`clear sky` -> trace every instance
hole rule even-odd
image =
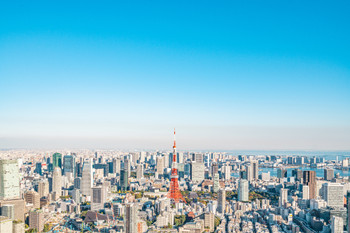
[[[0,148],[38,148],[62,147],[171,149],[172,129],[177,128],[178,149],[265,150],[350,150],[350,1],[270,1],[133,1],[129,4],[111,1],[9,1],[0,3]]]

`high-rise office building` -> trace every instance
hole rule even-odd
[[[156,163],[157,163],[156,165],[157,173],[162,175],[164,172],[164,157],[162,156],[158,156],[156,159]]]
[[[307,185],[303,185],[302,188],[302,199],[305,200],[309,199],[309,187]]]
[[[343,218],[337,216],[333,216],[331,220],[331,233],[343,233]]]
[[[215,222],[215,217],[214,213],[205,213],[204,216],[204,228],[209,229],[210,232],[213,232],[214,230],[215,225],[214,220]]]
[[[293,170],[292,171],[292,176],[295,177],[296,180],[301,181],[303,177],[303,171],[299,169],[295,169]]]
[[[259,166],[257,161],[255,161],[251,163],[252,169],[252,176],[254,180],[257,180],[259,177]]]
[[[238,194],[238,201],[246,202],[249,201],[249,183],[248,181],[244,179],[240,179],[239,183]]]
[[[52,161],[53,167],[58,167],[62,168],[62,154],[58,153],[54,153],[52,157]]]
[[[29,191],[24,194],[24,198],[27,204],[28,203],[33,205],[33,208],[38,209],[40,208],[40,197],[39,193],[38,193],[34,191]]]
[[[123,168],[123,169],[127,171],[128,177],[132,176],[131,175],[131,164],[129,159],[124,159]]]
[[[82,178],[78,177],[74,179],[74,188],[77,189],[81,189],[81,179]]]
[[[53,172],[52,185],[52,192],[53,192],[55,196],[55,200],[56,200],[61,196],[62,190],[62,175],[61,168],[59,167],[55,167]]]
[[[75,171],[75,156],[73,155],[65,155],[63,161],[63,172],[64,174],[68,173],[72,173],[75,177],[76,172]]]
[[[344,206],[344,196],[343,191],[344,193],[344,187],[342,184],[338,183],[324,183],[322,186],[323,192],[323,197],[325,201],[327,201],[328,206],[333,207],[338,207],[343,208]]]
[[[42,175],[42,163],[41,162],[37,162],[36,164],[36,168],[35,168],[34,172],[40,175],[41,177]]]
[[[214,173],[213,182],[213,192],[216,192],[214,193],[218,192],[218,191],[220,188],[219,174],[217,172],[215,175]]]
[[[0,200],[5,199],[11,199],[20,197],[20,188],[19,171],[18,164],[17,160],[0,160]]]
[[[44,212],[43,214],[42,210],[34,210],[30,212],[29,213],[29,227],[33,229],[35,229],[39,232],[43,232],[42,231],[44,228]]]
[[[324,169],[324,180],[331,181],[334,177],[334,170],[332,169]]]
[[[192,158],[192,162],[193,161],[197,163],[204,163],[204,155],[201,153],[193,153],[191,154]]]
[[[296,160],[296,164],[299,165],[303,165],[304,163],[304,159],[306,158],[302,157],[297,157]]]
[[[120,181],[120,189],[125,191],[129,189],[128,180],[127,170],[123,169],[121,170]]]
[[[72,192],[72,199],[75,203],[79,204],[81,202],[80,199],[81,201],[80,196],[80,190],[75,188]]]
[[[288,189],[284,189],[283,187],[280,191],[279,203],[279,207],[280,207],[284,206],[287,202],[288,204]]]
[[[90,159],[89,161],[85,161],[83,165],[82,177],[80,187],[81,185],[81,193],[86,196],[91,196],[91,191],[93,183],[92,166],[92,162]]]
[[[213,178],[215,174],[218,173],[219,167],[218,169],[218,164],[214,162],[213,164],[212,162],[211,172],[213,173],[211,174]]]
[[[218,196],[218,208],[217,206],[218,213],[223,214],[225,213],[226,201],[226,191],[223,189],[219,189]]]
[[[49,184],[48,180],[44,179],[46,180],[43,180],[39,181],[38,186],[38,191],[40,198],[43,197],[47,197],[49,193]]]
[[[97,186],[92,188],[92,196],[91,209],[92,211],[96,211],[102,209],[106,200],[106,191],[104,186]]]
[[[246,166],[246,170],[247,180],[250,181],[257,180],[258,178],[259,173],[258,171],[259,165],[258,167],[258,162],[254,161],[252,162],[251,163],[251,164]]]
[[[316,172],[314,171],[310,171],[310,170],[308,171],[303,171],[303,184],[309,186],[309,199],[316,199]]]
[[[227,165],[223,166],[224,179],[226,180],[230,180],[231,176],[231,166]]]
[[[199,183],[203,181],[204,179],[204,174],[205,170],[204,163],[191,162],[191,178],[192,182],[196,182]]]
[[[139,179],[143,178],[143,165],[142,164],[138,164],[136,170],[136,178]]]
[[[125,226],[125,233],[137,233],[137,220],[138,222],[137,215],[137,208],[136,204],[132,203],[128,204],[126,204],[125,209],[125,218],[124,222]]]
[[[277,173],[277,178],[287,178],[287,170],[282,168],[278,168]]]

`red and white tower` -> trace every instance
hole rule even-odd
[[[170,189],[168,194],[168,198],[170,198],[176,203],[178,203],[181,199],[184,203],[185,202],[184,198],[183,198],[179,188],[178,178],[177,161],[176,145],[175,132],[175,128],[174,131],[174,138],[173,153],[173,157],[171,174],[171,178]]]

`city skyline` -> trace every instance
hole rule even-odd
[[[173,127],[177,129],[179,150],[277,150],[350,151],[350,72],[349,47],[350,33],[347,29],[350,6],[346,1],[339,1],[338,5],[322,2],[303,2],[283,3],[276,1],[248,3],[232,3],[212,4],[208,2],[190,3],[139,2],[137,6],[108,2],[104,5],[88,2],[62,3],[58,4],[39,1],[35,3],[1,3],[0,16],[0,148],[67,148],[166,149],[171,147]]]

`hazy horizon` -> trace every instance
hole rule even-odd
[[[172,148],[172,129],[177,128],[178,149],[217,150],[281,150],[350,151],[350,32],[348,28],[350,5],[345,0],[335,3],[298,1],[294,2],[268,1],[251,3],[239,2],[212,3],[208,2],[140,2],[134,5],[125,3],[107,2],[100,4],[92,2],[58,2],[37,1],[20,3],[1,3],[0,17],[0,148],[68,148]]]

